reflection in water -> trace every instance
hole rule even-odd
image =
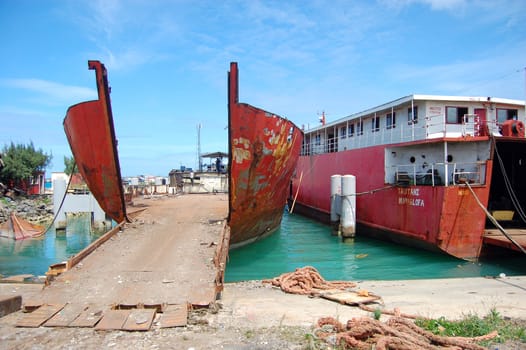
[[[327,280],[382,280],[494,276],[504,273],[509,276],[526,274],[526,257],[520,256],[504,258],[500,260],[484,261],[473,263],[451,257],[444,254],[435,253],[363,237],[357,231],[357,238],[352,242],[342,242],[340,238],[332,235],[330,227],[295,214],[290,215],[285,211],[281,228],[271,236],[255,243],[230,251],[225,280],[230,282],[253,279],[271,278],[304,266],[314,266]]]
[[[52,227],[42,237],[17,241],[10,239],[0,237],[0,275],[9,276],[20,274],[44,275],[50,265],[64,261],[83,249],[93,241],[100,237],[100,234],[90,233],[90,213],[85,215],[77,215],[68,217],[68,223],[66,231],[56,231]]]

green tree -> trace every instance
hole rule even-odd
[[[78,168],[76,167],[76,163],[74,158],[73,156],[69,157],[68,156],[64,156],[64,161],[65,169],[64,171],[69,177],[71,174],[78,173]]]
[[[15,145],[12,141],[10,145],[5,145],[2,151],[2,159],[4,163],[4,167],[0,172],[0,181],[6,185],[14,184],[16,186],[20,185],[24,180],[28,179],[36,173],[44,170],[51,162],[52,156],[45,153],[40,149],[36,150],[32,141],[27,145],[19,144]]]

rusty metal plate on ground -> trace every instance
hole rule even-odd
[[[22,311],[25,313],[34,311],[43,305],[43,302],[39,300],[25,300],[22,306]]]
[[[380,299],[380,297],[371,293],[363,293],[352,291],[344,291],[338,290],[340,291],[328,291],[320,293],[320,297],[343,304],[352,305],[366,304]]]
[[[88,327],[90,328],[95,326],[103,316],[103,312],[101,308],[97,308],[90,306],[83,311],[82,311],[78,317],[68,325],[71,327]]]
[[[84,311],[89,307],[87,305],[77,304],[66,304],[65,307],[44,323],[44,327],[66,327],[71,323]]]
[[[132,310],[110,310],[105,312],[101,320],[95,327],[96,330],[120,330],[123,326],[126,321]]]
[[[216,294],[215,291],[215,286],[207,286],[209,285],[195,288],[192,292],[190,303],[194,306],[201,307],[208,307],[215,299]]]
[[[146,309],[154,309],[159,313],[164,311],[167,305],[164,303],[144,303],[143,306]]]
[[[159,325],[161,328],[180,327],[187,325],[188,312],[188,308],[186,304],[182,305],[168,305],[163,313],[160,318]]]
[[[132,331],[148,331],[151,327],[156,313],[156,309],[135,309],[131,311],[126,320],[122,328],[123,330]]]
[[[62,309],[66,305],[62,304],[58,304],[54,305],[48,304],[44,304],[34,311],[25,315],[22,319],[17,322],[16,327],[24,327],[35,328],[39,327],[43,324],[54,315]]]

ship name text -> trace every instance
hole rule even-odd
[[[418,198],[419,196],[419,188],[398,188],[398,204],[401,205],[413,206],[420,207],[424,207],[424,201],[422,198]]]

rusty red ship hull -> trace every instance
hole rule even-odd
[[[229,147],[230,151],[229,172],[230,176],[229,187],[229,215],[228,220],[231,231],[231,238],[230,247],[233,248],[247,244],[274,232],[280,225],[288,194],[291,178],[296,166],[303,138],[303,133],[294,123],[277,115],[238,101],[238,72],[237,63],[231,63],[230,67],[228,84],[229,98]]]
[[[106,214],[118,223],[126,221],[126,210],[115,134],[113,121],[106,67],[98,61],[88,61],[88,68],[95,70],[98,94],[98,100],[84,102],[71,106],[68,110],[63,123],[65,132],[77,166],[93,195]]]
[[[40,237],[45,234],[45,228],[40,225],[33,224],[26,220],[17,216],[13,211],[8,220],[0,225],[0,237],[11,238],[15,240],[21,240],[31,238],[35,238]]]
[[[520,218],[520,207],[526,207],[526,186],[523,179],[526,174],[526,140],[524,136],[524,102],[504,99],[493,100],[491,105],[483,98],[460,98],[424,95],[403,98],[307,131],[292,187],[290,202],[296,196],[295,211],[318,219],[327,223],[331,223],[331,176],[348,174],[356,176],[356,236],[367,235],[390,240],[395,242],[445,253],[463,259],[476,259],[489,252],[493,244],[490,233],[497,231],[487,217],[486,211],[497,216],[503,213],[512,213],[502,223],[509,232],[520,235],[526,224]],[[461,109],[464,115],[455,120],[446,122],[446,113],[451,106]],[[421,113],[417,120],[411,120],[412,112],[417,110]],[[507,199],[516,196],[517,210]],[[502,115],[510,119],[504,121],[497,119]],[[381,127],[385,119],[389,128]],[[514,250],[520,251],[520,247],[514,246]],[[396,112],[397,124],[393,116]]]

